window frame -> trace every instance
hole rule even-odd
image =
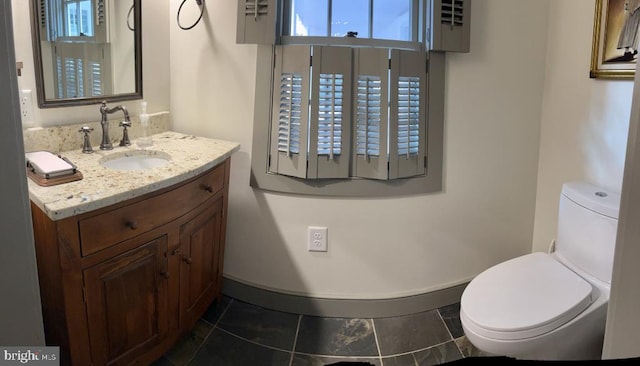
[[[333,46],[374,47],[404,49],[420,51],[425,51],[424,41],[423,43],[425,33],[423,29],[425,23],[423,11],[425,2],[430,0],[411,0],[412,13],[411,14],[411,40],[407,41],[373,38],[373,20],[374,22],[373,3],[376,0],[369,0],[369,22],[368,26],[371,37],[364,38],[354,37],[337,37],[331,36],[331,28],[330,24],[332,19],[331,8],[331,4],[333,0],[328,0],[327,29],[328,36],[294,36],[285,34],[290,26],[287,25],[291,16],[290,9],[291,0],[282,0],[282,16],[279,20],[280,24],[279,44],[284,45],[322,45]]]

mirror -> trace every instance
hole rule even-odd
[[[142,99],[141,0],[31,0],[32,35],[38,102],[40,108],[94,104],[104,100],[114,101]]]

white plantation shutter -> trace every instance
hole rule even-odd
[[[243,44],[247,43],[254,44],[275,44],[276,36],[277,0],[238,0],[238,16],[236,42]]]
[[[388,173],[387,165],[388,159],[388,91],[389,49],[362,48],[354,50],[354,93],[353,102],[354,110],[353,165],[352,176],[375,179],[388,179]]]
[[[351,49],[342,47],[324,47],[314,46],[313,50],[311,103],[310,118],[310,136],[308,178],[347,178],[349,174],[349,153],[351,117],[351,76],[352,54]]]
[[[393,179],[421,175],[425,174],[426,170],[425,164],[426,154],[426,82],[427,78],[426,69],[426,54],[421,52],[395,50],[391,51],[391,79],[390,83],[391,95],[390,115],[391,125],[390,131],[389,166],[389,178]]]
[[[62,98],[73,98],[82,97],[82,85],[83,81],[82,74],[82,59],[78,59],[69,57],[61,58],[63,61],[63,65],[61,78],[63,87],[63,94],[58,97]]]
[[[105,84],[103,81],[103,68],[101,62],[92,61],[89,65],[90,75],[90,79],[89,81],[91,89],[90,96],[98,96],[106,94],[103,89]]]
[[[64,42],[56,42],[55,46],[56,62],[56,73],[54,83],[58,85],[57,98],[77,98],[101,96],[107,94],[111,94],[112,87],[112,83],[110,71],[110,58],[104,56],[109,54],[109,44],[103,44]]]
[[[381,180],[396,179],[426,174],[427,55],[423,52],[368,48],[354,49],[344,47],[314,46],[288,46],[275,46],[269,166],[269,172],[304,179],[343,179],[353,177]]]
[[[433,16],[431,18],[433,22],[431,29],[431,41],[430,49],[436,51],[469,52],[470,46],[470,16],[471,0],[432,0],[431,4]]]
[[[270,162],[269,171],[275,173],[302,178],[307,178],[307,162],[309,103],[310,58],[311,46],[275,46],[275,59],[273,101],[273,110],[271,122],[271,135]]]

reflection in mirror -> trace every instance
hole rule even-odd
[[[105,100],[109,101],[142,99],[141,37],[141,0],[32,0],[31,4],[33,41],[38,100],[39,107],[50,107],[91,104]]]

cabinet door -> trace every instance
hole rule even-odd
[[[221,197],[203,212],[181,227],[180,232],[181,267],[180,282],[181,304],[181,327],[190,327],[200,318],[207,308],[220,293],[222,270],[222,247],[221,243],[223,206]]]
[[[135,357],[156,346],[167,332],[167,300],[168,278],[166,254],[168,237],[164,235],[133,250],[89,268],[84,271],[85,288],[91,350],[93,365],[121,365],[130,363]]]

